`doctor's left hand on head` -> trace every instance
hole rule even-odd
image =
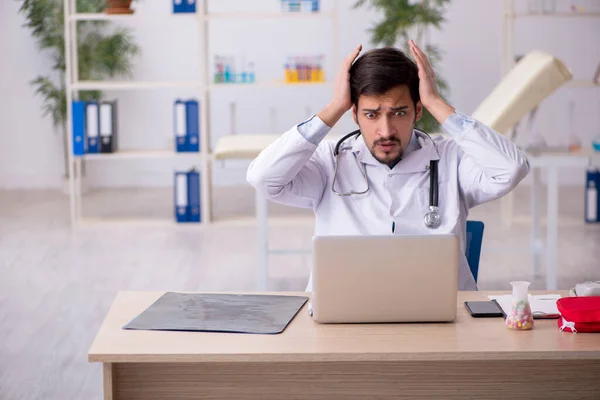
[[[435,73],[427,57],[411,38],[409,44],[411,53],[418,67],[419,85],[419,93],[421,102],[426,109],[433,115],[440,124],[443,124],[447,117],[451,115],[455,110],[443,100],[438,90],[435,78]]]

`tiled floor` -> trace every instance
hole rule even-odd
[[[238,226],[222,223],[206,228],[184,228],[171,224],[160,226],[110,226],[98,225],[72,232],[68,227],[68,198],[59,192],[43,191],[0,191],[0,399],[100,399],[102,384],[100,366],[87,363],[87,351],[117,290],[254,290],[258,271],[255,228],[249,224]],[[483,220],[486,224],[479,282],[480,289],[508,289],[510,279],[527,279],[533,281],[533,288],[543,288],[544,275],[533,277],[528,249],[530,234],[528,223],[515,223],[508,227],[502,224],[500,201],[474,208],[470,218]],[[581,281],[600,278],[600,225],[587,226],[582,223],[583,207],[583,191],[569,188],[561,191],[561,220],[559,242],[559,288],[566,289]],[[89,216],[150,216],[171,218],[171,196],[170,190],[146,190],[91,191],[84,201],[84,215]],[[270,257],[270,290],[304,290],[309,273],[308,256],[278,255]],[[246,188],[223,188],[215,192],[215,214],[218,219],[251,214],[253,209],[252,192]],[[270,239],[272,247],[309,247],[313,227],[310,223],[294,226],[271,226]],[[529,208],[527,187],[516,189],[514,200],[516,215],[526,216]],[[273,214],[307,214],[300,211],[273,206]],[[246,201],[233,200],[233,193],[242,195]]]

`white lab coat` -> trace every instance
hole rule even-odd
[[[477,286],[468,266],[465,254],[465,227],[469,209],[479,204],[499,198],[513,189],[529,172],[528,160],[512,141],[477,121],[450,137],[433,135],[431,140],[412,140],[414,149],[391,169],[374,158],[361,137],[347,139],[342,147],[348,149],[341,154],[335,190],[342,193],[350,190],[363,191],[366,183],[356,160],[366,167],[370,190],[363,195],[339,196],[332,192],[335,163],[334,151],[335,141],[317,139],[318,145],[310,137],[321,137],[330,129],[316,116],[302,136],[296,125],[263,150],[248,168],[247,179],[250,184],[272,201],[288,205],[313,209],[316,217],[315,235],[379,235],[392,234],[392,220],[395,224],[397,234],[422,234],[453,233],[459,236],[461,248],[459,263],[459,290],[477,290]],[[438,160],[440,227],[433,229],[425,227],[423,219],[429,207],[429,160]],[[312,272],[306,290],[312,292]]]

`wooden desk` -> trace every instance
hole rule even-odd
[[[307,304],[281,335],[256,335],[185,332],[131,331],[120,328],[161,296],[163,292],[120,292],[113,304],[89,352],[89,362],[103,362],[105,399],[236,399],[319,399],[326,398],[355,399],[562,399],[598,399],[600,395],[600,334],[559,332],[556,320],[536,320],[532,331],[511,331],[504,327],[503,318],[477,319],[470,317],[462,305],[465,300],[485,299],[490,292],[465,292],[459,294],[456,323],[344,325],[318,325],[307,315]]]

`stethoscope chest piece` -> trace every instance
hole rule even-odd
[[[425,225],[429,228],[437,228],[440,226],[441,222],[441,216],[440,216],[438,207],[432,206],[430,206],[430,211],[425,215],[424,220]]]

